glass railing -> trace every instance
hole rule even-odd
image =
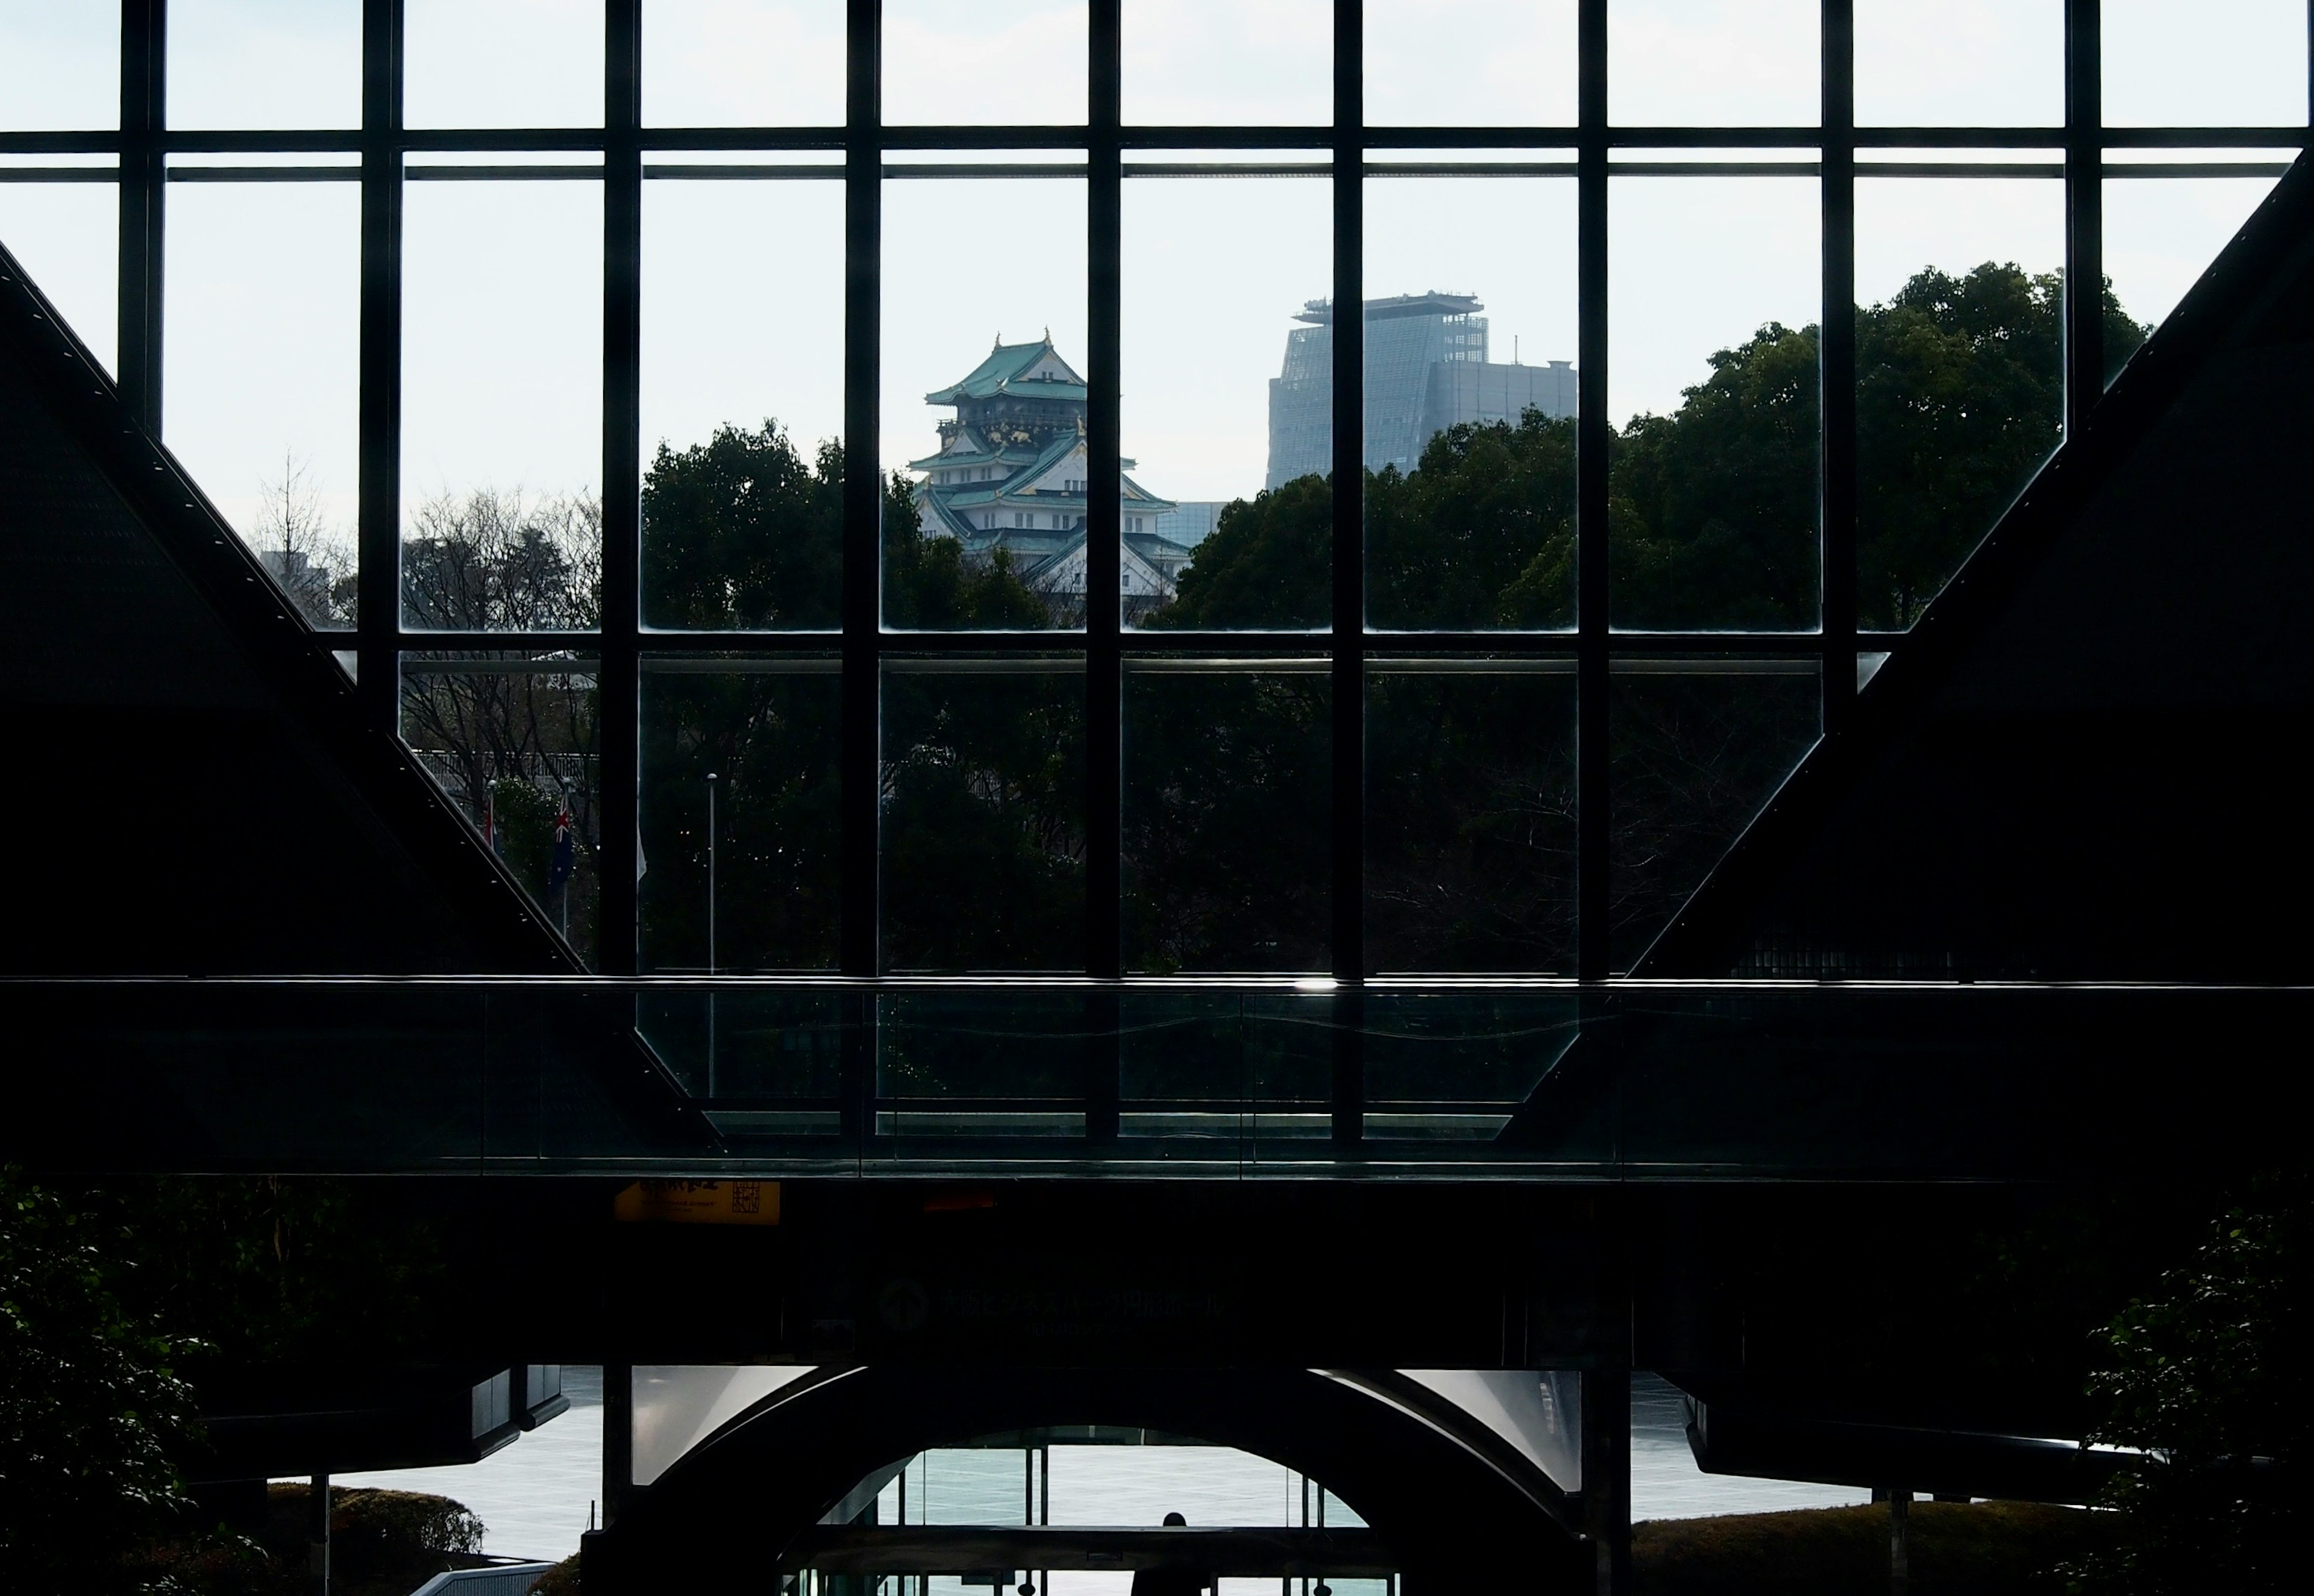
[[[2054,1173],[2126,1155],[2166,1158],[2212,1115],[2237,1148],[2272,1117],[2244,1112],[2292,1067],[2263,1039],[2298,1034],[2314,1016],[2314,990],[1989,985],[1491,982],[1379,983],[1347,989],[1320,982],[843,981],[328,979],[0,982],[13,1058],[5,1155],[46,1165],[165,1169],[490,1170],[758,1176],[1070,1172],[1097,1167],[1167,1177],[2006,1176]]]

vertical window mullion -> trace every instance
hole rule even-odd
[[[636,968],[639,746],[640,410],[640,0],[607,0],[605,10],[604,193],[603,523],[599,700],[601,926],[597,958],[605,974],[632,974]]]
[[[2102,209],[2101,0],[2065,0],[2065,208],[2066,259],[2063,313],[2065,341],[2065,431],[2073,436],[2094,408],[2104,384]]]
[[[358,486],[357,599],[358,698],[371,726],[390,731],[397,729],[401,628],[399,493],[402,418],[402,0],[365,0],[359,304]]]
[[[1577,591],[1577,974],[1585,982],[1602,979],[1609,974],[1609,624],[1608,508],[1609,505],[1608,340],[1607,0],[1581,0],[1578,25],[1578,276]]]
[[[122,0],[119,41],[119,120],[121,148],[119,181],[117,387],[131,412],[157,437],[162,425],[163,235],[166,175],[164,149],[166,64],[164,0]]]
[[[1359,985],[1365,977],[1365,649],[1364,428],[1365,407],[1363,0],[1336,0],[1334,36],[1332,437],[1331,771],[1331,958],[1333,975],[1349,988],[1339,996],[1333,1058],[1333,1137],[1338,1143],[1363,1140],[1365,1097]]]
[[[1122,726],[1121,597],[1121,0],[1091,0],[1089,21],[1088,365],[1086,507],[1085,830],[1086,974],[1103,982],[1121,977]],[[1118,1134],[1120,1094],[1117,993],[1105,988],[1089,994],[1086,1021],[1086,1135],[1092,1142],[1113,1142]]]
[[[1823,639],[1823,727],[1829,732],[1843,724],[1856,692],[1858,481],[1855,260],[1855,191],[1853,0],[1824,0],[1822,13],[1822,304],[1820,345],[1820,623]]]
[[[878,0],[847,0],[848,62],[846,161],[843,548],[841,609],[843,675],[839,763],[841,798],[839,966],[847,976],[874,976],[879,969],[878,821],[880,639],[880,492],[879,424],[879,344],[880,305],[880,5]]]

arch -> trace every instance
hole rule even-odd
[[[701,1443],[624,1507],[614,1528],[588,1538],[586,1581],[594,1596],[660,1588],[744,1588],[762,1583],[789,1548],[864,1476],[905,1456],[1000,1432],[1091,1423],[1166,1431],[1255,1453],[1318,1479],[1365,1519],[1398,1557],[1407,1592],[1471,1588],[1516,1572],[1539,1590],[1577,1589],[1585,1573],[1570,1500],[1530,1460],[1460,1408],[1409,1380],[1293,1369],[962,1369],[927,1364],[818,1370],[776,1390]]]

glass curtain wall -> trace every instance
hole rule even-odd
[[[318,626],[350,626],[367,713],[411,735],[576,948],[605,973],[829,970],[857,977],[1285,975],[1359,1027],[1365,994],[1430,974],[1604,978],[1627,969],[1824,726],[1835,724],[2014,493],[2308,138],[2305,9],[2276,0],[2181,29],[2182,8],[2108,0],[2098,7],[1859,0],[1457,0],[1449,5],[1014,0],[971,14],[912,0],[607,0],[562,7],[343,0],[288,21],[233,0],[134,0],[120,7],[0,6],[0,236],[189,461],[253,542],[301,481],[327,531],[328,590],[296,595]],[[293,263],[295,338],[248,293]],[[1119,1027],[1116,996],[1052,1019],[1057,1036]]]

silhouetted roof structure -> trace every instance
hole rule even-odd
[[[4,800],[17,852],[2,958],[15,972],[278,973],[577,972],[579,963],[389,727],[363,724],[354,683],[331,654],[351,640],[314,632],[175,460],[133,418],[105,373],[6,251],[0,249],[0,687],[19,756]]]
[[[2308,536],[2305,439],[2314,431],[2314,171],[2302,157],[2113,384],[2087,422],[2050,460],[1861,693],[1850,720],[1812,752],[1645,957],[1638,974],[2261,982],[2303,977],[2309,942],[2300,911],[2314,876],[2299,742],[2314,687],[2314,537]]]

